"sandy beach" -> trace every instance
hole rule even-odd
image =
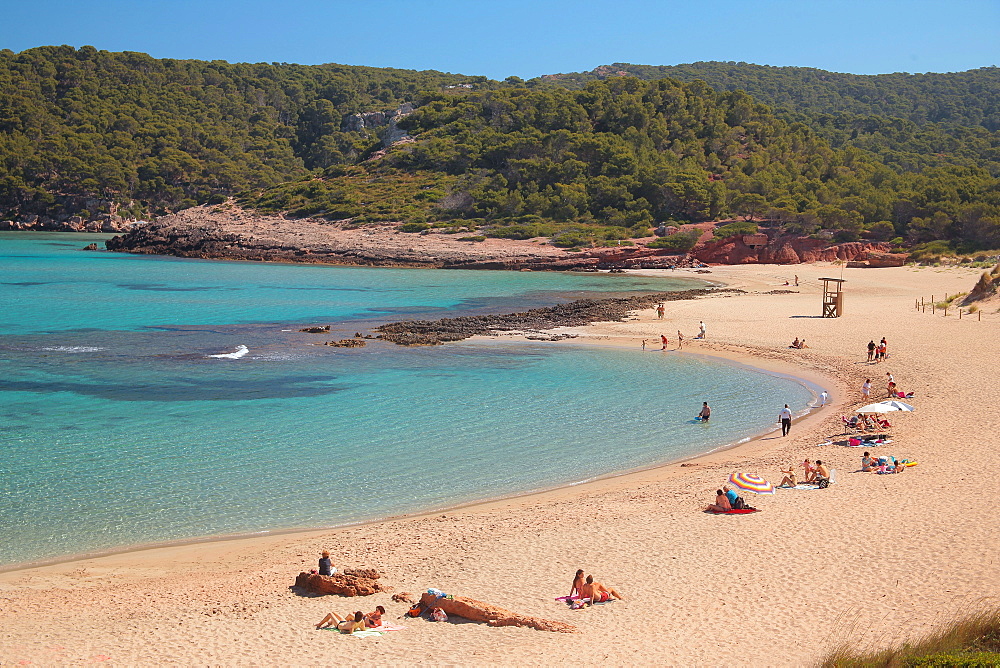
[[[810,665],[840,641],[869,647],[920,634],[980,605],[1000,605],[1000,523],[993,509],[1000,423],[992,386],[1000,371],[1000,316],[991,308],[980,318],[915,311],[914,300],[971,290],[979,270],[923,268],[846,269],[844,316],[820,319],[820,276],[840,276],[841,267],[819,265],[713,267],[710,278],[747,292],[669,303],[662,322],[650,308],[630,320],[569,329],[580,337],[553,345],[614,345],[635,348],[648,338],[647,355],[705,354],[723,357],[808,380],[830,391],[831,404],[794,423],[788,438],[774,431],[748,443],[685,462],[522,497],[353,527],[161,547],[0,573],[0,663],[7,665],[345,665],[548,665],[564,663],[666,665]],[[578,627],[576,634],[406,619],[405,630],[363,640],[313,628],[324,615],[385,606],[393,620],[407,609],[384,593],[353,599],[308,596],[291,588],[297,573],[312,568],[324,547],[338,566],[377,568],[395,592],[418,593],[432,587]],[[874,400],[885,398],[885,372],[892,372],[901,390],[914,393],[916,412],[892,417],[894,443],[873,450],[921,462],[898,476],[859,473],[861,449],[847,447],[840,416],[861,405],[860,384],[871,377]],[[748,500],[763,512],[720,517],[701,512],[731,472],[744,471],[780,481],[778,468],[818,457],[839,473],[837,483],[824,491],[786,490]],[[578,567],[621,592],[626,600],[575,612],[553,598],[566,594]],[[886,337],[890,358],[881,364],[867,364],[865,345]],[[688,338],[682,351],[660,351],[654,341],[664,332],[675,346],[677,329]],[[706,341],[693,341],[700,319],[708,325]],[[795,336],[809,341],[805,351],[787,347]],[[713,421],[738,420],[740,416],[715,414]],[[784,286],[797,273],[801,285]]]

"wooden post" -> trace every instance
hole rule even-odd
[[[981,316],[982,310],[978,311],[978,321],[982,322],[981,321]]]
[[[931,304],[932,308],[932,315],[936,314],[935,313],[935,303],[933,300],[933,295],[932,298]]]
[[[944,316],[947,317],[947,303],[944,308]]]
[[[962,313],[963,309],[961,307],[959,310],[959,318],[961,321],[962,317]]]

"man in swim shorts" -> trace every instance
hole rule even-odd
[[[613,597],[619,600],[623,600],[623,598],[614,588],[608,588],[601,583],[595,582],[592,575],[588,575],[585,583],[579,591],[581,598],[590,599],[590,604],[598,602],[605,602],[609,600]]]
[[[710,418],[711,414],[711,409],[707,403],[708,402],[703,402],[703,406],[699,414],[699,416],[703,422],[708,422]]]

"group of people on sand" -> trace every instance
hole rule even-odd
[[[904,392],[899,389],[892,373],[887,371],[886,376],[886,389],[888,398],[896,399],[911,398],[914,396],[914,392]],[[870,378],[866,378],[861,387],[862,400],[866,400],[870,399],[872,384]]]
[[[699,321],[699,334],[693,338],[698,339],[706,339],[707,327],[703,321]],[[669,337],[665,334],[660,334],[661,346],[661,350],[666,350],[670,344]],[[681,331],[677,330],[677,350],[681,349],[685,338]],[[656,307],[656,312],[659,319],[663,319],[663,305],[661,304]],[[643,339],[641,346],[644,351],[647,345],[648,339]]]
[[[743,509],[748,508],[740,496],[733,490],[727,486],[723,486],[723,488],[716,491],[716,502],[709,504],[705,510],[717,513],[724,513],[736,509]]]
[[[887,348],[887,342],[885,337],[882,337],[880,343],[876,344],[872,338],[867,346],[867,361],[870,363],[877,363],[885,360],[887,356],[886,350]]]
[[[847,420],[846,425],[849,429],[869,431],[878,431],[888,429],[892,427],[888,420],[872,414],[859,414]]]
[[[806,343],[806,340],[803,338],[800,340],[797,336],[790,345],[791,348],[800,349],[810,348]]]
[[[333,612],[329,613],[315,627],[319,629],[334,626],[343,633],[351,634],[357,631],[362,631],[379,628],[382,624],[382,617],[386,612],[384,607],[380,605],[373,612],[366,614],[361,611],[357,611],[352,615],[342,617]]]
[[[623,598],[616,589],[607,587],[602,583],[595,581],[592,575],[585,576],[583,568],[576,571],[568,598],[578,608],[608,601],[612,599],[623,600]]]
[[[876,458],[872,457],[868,451],[865,451],[861,460],[862,467],[861,472],[874,472],[882,474],[902,473],[907,467],[909,460],[897,460],[893,457],[889,456],[885,456]]]
[[[830,473],[827,467],[823,464],[821,460],[816,460],[814,464],[807,457],[800,466],[803,468],[804,484],[819,484],[823,479],[830,481]],[[795,487],[799,484],[797,476],[793,466],[789,464],[786,469],[778,469],[783,474],[783,478],[777,487]]]

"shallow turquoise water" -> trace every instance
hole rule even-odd
[[[363,349],[338,349],[314,345],[385,319],[519,309],[600,292],[629,292],[691,287],[652,279],[585,274],[368,269],[226,263],[78,252],[93,236],[0,234],[0,533],[0,565],[159,541],[297,527],[329,526],[564,484],[697,454],[770,428],[782,403],[801,411],[813,396],[802,384],[746,368],[668,353],[547,344],[460,343],[428,348],[404,348],[373,342]],[[334,334],[316,337],[294,331],[303,324],[333,324]],[[690,420],[705,399],[714,406],[713,423],[705,426]],[[241,360],[208,358],[240,344],[251,349]]]

